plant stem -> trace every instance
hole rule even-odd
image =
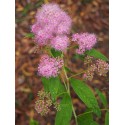
[[[64,81],[63,76],[62,78],[60,74],[60,78],[61,77],[63,82],[66,89],[67,91],[68,89],[66,85],[65,80]]]
[[[83,71],[79,73],[71,76],[68,78],[71,78],[75,76],[79,75],[85,72],[86,71]]]
[[[65,68],[63,66],[63,70],[67,81],[67,88],[69,95],[70,93],[70,88],[69,83],[69,79],[66,72]]]
[[[67,82],[67,89],[68,87],[67,91],[70,96],[71,96],[70,93],[70,88],[69,79],[67,75],[67,73],[63,65],[63,69]],[[77,118],[74,107],[73,106],[73,102],[72,104],[72,108],[75,119],[76,125],[78,125]],[[62,56],[63,57],[63,53]],[[64,60],[65,59],[63,59],[63,60]]]
[[[72,103],[72,108],[75,119],[76,125],[78,125],[77,118],[74,107],[73,108],[73,104]]]

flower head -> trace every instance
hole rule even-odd
[[[80,46],[79,47],[76,51],[78,54],[82,54],[87,50],[89,50],[96,44],[97,40],[96,36],[93,34],[87,33],[83,33],[79,34],[77,33],[72,36],[72,41],[78,42],[76,43]]]
[[[36,102],[35,103],[35,107],[36,111],[42,115],[43,116],[44,116],[51,110],[49,109],[52,104],[52,102],[51,98],[50,93],[46,92],[41,90],[41,91],[38,92],[38,98]]]
[[[47,45],[49,40],[51,40],[54,36],[68,34],[70,33],[71,25],[71,19],[57,4],[51,3],[50,4],[46,4],[42,5],[41,9],[39,9],[36,15],[36,21],[34,25],[33,24],[31,30],[35,35],[36,42],[40,45]]]
[[[93,79],[94,73],[96,69],[96,65],[94,64],[92,65],[87,69],[83,75],[83,78],[88,80],[91,81]]]
[[[106,76],[106,74],[109,70],[109,64],[106,62],[100,59],[99,58],[96,62],[96,64],[97,68],[96,73],[101,76]]]
[[[58,58],[52,58],[46,55],[45,55],[41,57],[40,63],[38,68],[38,72],[40,76],[43,76],[47,78],[52,77],[56,77],[58,74],[60,69],[62,68],[63,64],[63,60]]]

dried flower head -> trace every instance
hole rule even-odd
[[[80,46],[79,47],[76,51],[78,54],[82,54],[87,50],[93,49],[91,48],[96,44],[97,40],[96,36],[94,35],[96,34],[84,33],[79,34],[77,33],[72,36],[72,41],[78,42],[76,43]]]
[[[59,74],[59,70],[62,68],[63,64],[63,60],[59,58],[52,58],[47,55],[45,55],[41,57],[40,63],[38,67],[38,71],[39,75],[47,78],[51,77],[55,77]]]
[[[106,75],[109,70],[109,64],[106,62],[100,59],[99,58],[96,62],[96,66],[97,68],[96,73],[101,76],[106,76]]]
[[[50,94],[51,93],[45,92],[41,90],[41,91],[38,92],[38,97],[39,97],[35,103],[35,108],[37,112],[43,116],[45,116],[49,111],[49,109],[52,104],[52,102]]]
[[[91,81],[92,80],[95,73],[100,76],[106,76],[107,73],[109,69],[109,64],[106,62],[100,59],[99,59],[95,61],[95,64],[93,64],[87,69],[83,75],[83,78],[88,80]],[[88,56],[87,59],[89,58]]]
[[[88,80],[91,81],[93,79],[94,73],[96,70],[96,65],[94,64],[92,65],[87,69],[83,75],[83,78]]]
[[[88,54],[84,59],[84,65],[91,64],[93,61],[93,57],[92,56],[88,56]]]
[[[55,102],[54,104],[54,108],[58,111],[62,110],[61,109],[60,104],[59,102]]]

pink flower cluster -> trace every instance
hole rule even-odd
[[[61,51],[65,51],[69,45],[69,41],[68,34],[70,34],[71,27],[72,23],[72,21],[68,14],[63,11],[57,4],[53,3],[43,4],[42,7],[37,11],[36,18],[36,22],[33,24],[31,29],[35,36],[35,41],[38,45],[43,46],[48,46],[53,48],[56,50]],[[39,75],[47,78],[52,77],[56,77],[58,74],[60,69],[63,65],[63,63],[62,59],[57,58],[53,58],[43,55],[45,56],[42,56],[38,69],[38,71]],[[90,49],[95,45],[96,41],[96,36],[93,34],[85,33],[77,34],[79,33],[72,35],[72,40],[76,42],[79,46],[79,48],[75,51],[79,54],[83,54],[84,52],[85,51]],[[46,50],[46,47],[45,48]]]
[[[38,69],[38,71],[39,75],[47,78],[52,77],[56,77],[58,74],[60,69],[62,68],[63,64],[63,60],[58,58],[52,58],[47,55],[43,55],[41,58],[40,63]]]
[[[56,4],[52,3],[48,4],[44,4],[38,12],[37,11],[36,17],[36,21],[34,25],[32,25],[32,31],[35,35],[35,39],[37,43],[38,44],[42,46],[43,45],[50,45],[57,50],[61,50],[62,51],[67,48],[68,44],[68,40],[66,36],[66,35],[70,33],[71,26],[71,22],[72,22],[70,17]],[[59,44],[58,42],[59,40]]]
[[[97,40],[96,36],[93,34],[87,33],[83,33],[79,34],[77,33],[72,36],[72,41],[78,42],[77,43],[79,47],[76,51],[78,54],[82,54],[87,50],[89,50],[96,44]]]

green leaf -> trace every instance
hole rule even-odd
[[[62,85],[60,80],[59,77],[54,77],[56,78],[53,77],[48,79],[44,77],[42,77],[42,82],[44,86],[45,91],[50,92],[52,97],[53,102],[55,100],[57,95],[60,93],[64,92],[65,90],[63,85]]]
[[[70,71],[72,70],[67,67],[64,67],[66,71],[66,72],[75,73],[72,71]]]
[[[80,55],[78,54],[76,54],[72,57],[75,59],[79,59],[84,60],[85,55],[84,54]]]
[[[78,125],[89,125],[93,122],[93,118],[92,113],[84,114],[85,113],[82,114],[77,117],[78,123]]]
[[[71,71],[68,67],[64,67],[67,72],[71,72]]]
[[[93,121],[90,125],[99,125],[97,122]]]
[[[82,114],[78,115],[77,117],[78,125],[99,125],[93,120],[93,116],[91,110],[90,109],[88,110]]]
[[[57,112],[55,120],[55,125],[70,125],[70,121],[72,116],[72,108],[71,97],[67,94],[66,93],[63,97],[63,98],[60,104],[61,110]]]
[[[62,94],[60,93],[66,92],[66,90],[63,84],[60,83],[59,86],[57,94]]]
[[[50,80],[44,77],[41,78],[42,82],[43,86],[44,86],[44,90],[47,92],[49,92],[49,90]]]
[[[34,34],[32,33],[28,33],[24,36],[28,38],[33,38],[34,36]]]
[[[101,116],[101,112],[99,107],[98,104],[98,103],[94,95],[94,94],[88,86],[89,85],[87,85],[83,82],[77,79],[71,78],[70,80],[72,88],[73,88],[75,92],[79,97],[86,105],[88,108],[92,109],[92,110],[97,116]]]
[[[44,0],[38,0],[40,1],[36,2],[37,3],[33,5],[36,7],[33,8],[40,7],[44,2]]]
[[[105,117],[105,125],[109,125],[109,111],[107,111]]]
[[[108,61],[108,58],[104,55],[98,51],[94,49],[92,49],[87,51],[84,53],[90,56],[92,56],[98,59],[101,59],[105,61]]]
[[[105,107],[106,107],[108,103],[107,104],[107,100],[105,96],[102,92],[97,89],[95,89],[97,94],[98,94],[99,97],[104,106]]]
[[[55,57],[61,56],[62,52],[60,51],[58,51],[52,48],[51,51],[52,55]]]
[[[34,120],[35,119],[30,119],[30,125],[39,125],[38,121]]]
[[[22,13],[23,16],[27,16],[26,15],[31,8],[32,4],[31,6],[31,3],[30,3],[26,5],[23,10]]]

